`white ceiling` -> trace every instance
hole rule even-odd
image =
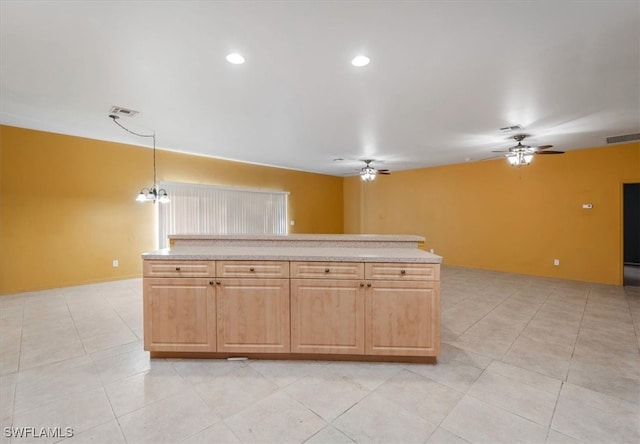
[[[551,144],[562,151],[604,145],[606,136],[640,132],[640,2],[636,1],[263,1],[4,1],[0,2],[1,60],[0,120],[3,124],[146,146],[149,140],[134,137],[115,126],[108,116],[112,104],[133,109],[141,114],[121,122],[137,132],[156,131],[158,148],[336,175],[352,173],[358,162],[333,162],[333,158],[382,160],[378,167],[398,170],[464,162],[489,157],[492,149],[505,149],[515,144],[499,128],[520,123],[531,136],[530,145]],[[349,60],[361,53],[371,57],[370,66],[353,68]],[[244,65],[229,65],[224,56],[237,51],[247,59]]]

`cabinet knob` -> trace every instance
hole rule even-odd
[[[406,270],[403,269],[399,272],[404,275],[405,273],[406,275]]]
[[[255,268],[254,267],[250,267],[249,271],[250,270],[252,272],[256,271],[255,270]]]
[[[371,283],[367,283],[367,287],[371,287],[373,285]]]
[[[215,283],[218,285],[219,285],[222,283],[218,280],[217,279]]]
[[[364,283],[361,282],[360,285],[360,287],[364,287]]]
[[[177,271],[180,271],[182,269],[179,267],[175,267],[176,272]]]
[[[209,281],[209,285],[214,285],[214,281]]]
[[[324,271],[325,273],[329,273],[330,271],[329,267],[328,269],[327,267]]]

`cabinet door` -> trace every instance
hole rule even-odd
[[[217,311],[217,352],[265,352],[284,353],[290,351],[290,338],[289,279],[218,279],[216,301]]]
[[[401,281],[370,281],[371,286],[367,287],[365,300],[366,310],[365,330],[366,334],[365,349],[367,354],[378,355],[413,356],[438,356],[440,344],[440,311],[439,282]]]
[[[303,279],[291,279],[291,351],[298,353],[359,354],[364,354],[364,289],[361,285],[362,281],[354,280]]]
[[[149,351],[184,352],[192,351],[203,352],[210,352],[216,350],[215,307],[215,288],[211,279],[185,278],[145,278],[143,295],[144,327],[144,348]]]

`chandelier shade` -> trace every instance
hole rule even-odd
[[[506,156],[508,161],[510,165],[519,167],[522,166],[529,165],[533,159],[534,153],[522,152],[516,152],[512,154]]]

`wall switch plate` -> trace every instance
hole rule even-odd
[[[553,262],[554,266],[559,266],[560,262],[559,259],[554,259]]]
[[[290,226],[295,226],[295,220],[290,220]]]
[[[113,260],[112,265],[115,269],[116,268],[119,266],[119,262],[116,258],[115,260]]]

